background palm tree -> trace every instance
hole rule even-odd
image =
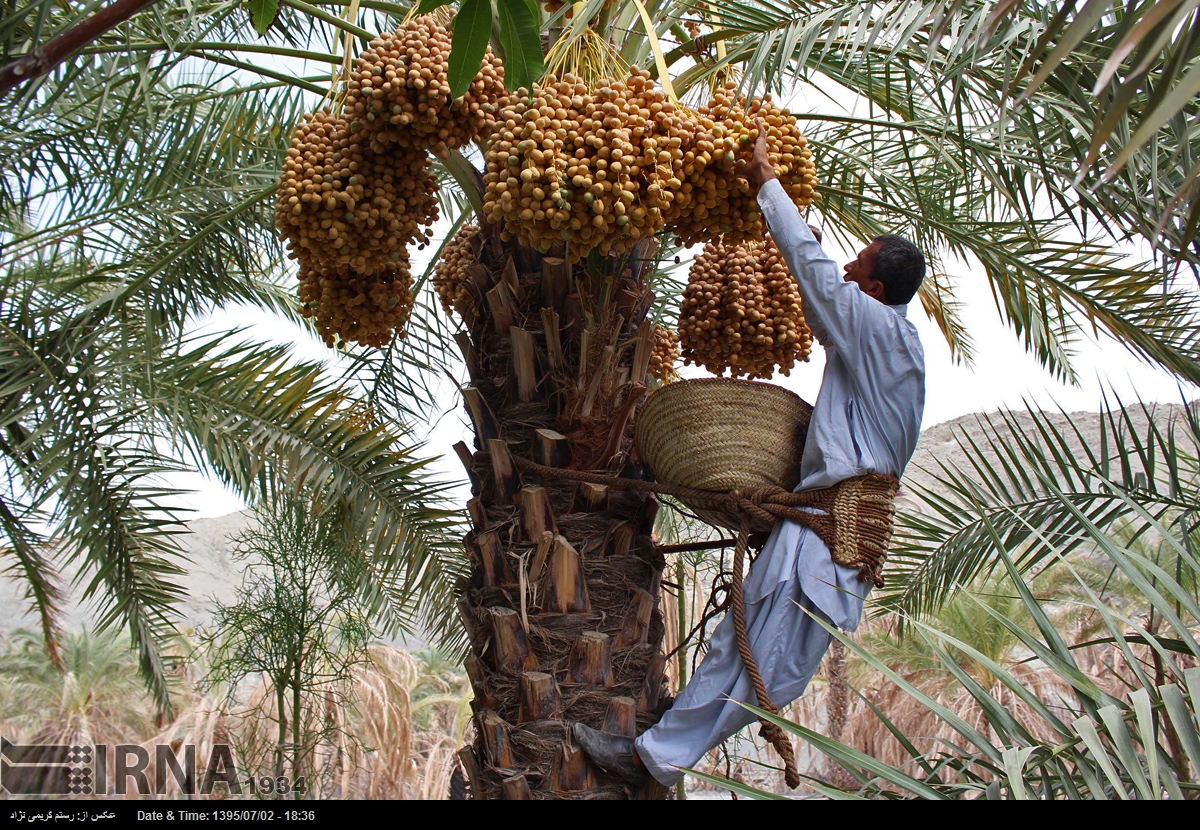
[[[0,694],[3,698],[5,736],[12,742],[71,743],[78,745],[140,743],[155,713],[126,641],[115,633],[97,635],[86,628],[63,637],[61,644],[61,668],[48,661],[40,634],[29,631],[15,631],[4,644],[0,678]]]
[[[360,589],[387,628],[413,631],[421,604],[446,611],[453,578],[461,569],[450,534],[457,526],[406,427],[368,404],[359,389],[340,381],[319,363],[295,361],[285,348],[253,341],[237,332],[199,338],[188,332],[196,317],[235,303],[251,303],[297,320],[279,265],[281,255],[264,204],[300,98],[292,90],[227,91],[155,74],[114,78],[109,67],[71,68],[72,78],[30,100],[5,104],[0,271],[0,457],[6,484],[0,503],[4,554],[27,585],[52,655],[58,635],[55,613],[61,599],[60,570],[84,585],[83,597],[97,599],[101,626],[127,626],[140,652],[141,671],[168,707],[161,645],[174,629],[183,563],[177,541],[182,518],[159,475],[198,466],[208,469],[249,501],[301,481],[313,482],[329,501],[343,501],[355,520],[347,532],[374,542],[374,555]]]
[[[406,621],[415,594],[428,598],[436,629],[447,630],[459,561],[445,542],[446,515],[416,510],[434,494],[395,424],[430,413],[435,378],[458,361],[450,325],[423,290],[404,339],[383,350],[349,349],[348,385],[331,385],[316,366],[283,366],[283,354],[224,342],[187,343],[188,315],[240,300],[294,315],[268,205],[292,123],[331,89],[326,72],[304,75],[299,60],[335,68],[373,33],[394,27],[412,6],[378,0],[316,6],[290,1],[249,6],[263,38],[255,37],[246,10],[231,2],[148,9],[88,43],[74,60],[11,93],[0,122],[4,137],[5,264],[11,285],[3,310],[17,318],[5,410],[19,427],[4,453],[20,482],[6,536],[52,631],[54,580],[31,523],[38,510],[58,518],[65,552],[101,576],[91,590],[113,598],[114,619],[128,622],[143,651],[143,671],[160,675],[151,643],[171,601],[168,518],[157,517],[158,499],[117,498],[109,491],[145,495],[130,484],[180,458],[202,460],[250,496],[281,476],[320,481],[350,500],[383,552],[376,606]],[[1191,103],[1156,128],[1103,188],[1076,187],[1084,125],[1094,123],[1101,104],[1081,83],[1114,61],[1119,79],[1133,78],[1118,37],[1059,38],[1064,22],[1038,3],[779,3],[760,0],[716,5],[595,0],[547,13],[519,0],[463,0],[461,61],[490,41],[515,76],[538,73],[522,19],[557,45],[600,41],[624,63],[646,67],[693,103],[730,76],[748,93],[790,90],[796,82],[861,103],[865,112],[812,104],[805,125],[822,171],[820,204],[833,233],[855,241],[896,230],[916,239],[935,265],[920,298],[958,356],[969,361],[974,346],[954,302],[947,258],[968,257],[982,264],[1002,316],[1050,371],[1072,380],[1071,345],[1080,334],[1097,328],[1190,381],[1200,380],[1195,334],[1197,299],[1166,260],[1128,263],[1110,251],[1113,241],[1146,237],[1191,268],[1188,187],[1195,137],[1182,127]],[[512,514],[488,439],[506,438],[513,454],[528,453],[536,428],[552,425],[553,381],[533,410],[516,407],[506,391],[511,351],[485,318],[468,328],[476,403],[479,451],[467,460],[478,480],[477,535]],[[619,262],[599,263],[578,302],[595,302],[608,274],[636,296],[653,292],[652,319],[671,317],[682,287],[665,239],[650,262],[635,264],[626,282]],[[616,501],[564,536],[580,550],[605,549],[613,526],[633,523],[648,566],[635,582],[655,602],[658,568],[646,505]],[[17,58],[90,12],[39,0],[0,19],[4,57]],[[474,151],[441,162],[445,211],[456,226],[478,200],[469,170]],[[595,374],[587,351],[571,338],[564,369],[611,388],[609,401],[632,400],[632,387],[613,382],[629,355]],[[520,280],[534,287],[539,257],[495,241],[481,255],[493,278],[514,261]],[[1150,6],[1088,3],[1091,29],[1152,14]],[[52,371],[91,342],[89,384],[78,388]],[[1056,44],[1026,101],[1016,102],[1022,62]],[[1127,107],[1116,109],[1118,138],[1156,94],[1134,85]],[[501,577],[496,595],[467,602],[467,618],[499,603],[527,610]],[[544,783],[553,773],[553,740],[519,765]],[[41,361],[24,345],[54,334],[72,356]],[[652,613],[638,661],[653,674],[659,624]],[[537,658],[555,666],[566,658],[570,638],[547,638]],[[614,436],[620,456],[619,407],[604,408],[595,432]],[[513,768],[493,763],[476,788],[497,793]],[[1178,49],[1148,49],[1144,53],[1185,79]],[[1142,184],[1148,179],[1185,195],[1166,209]],[[516,310],[541,332],[538,295]],[[549,487],[556,516],[577,496]],[[502,685],[504,672],[477,666],[484,684]],[[515,681],[509,680],[500,708],[513,717]],[[481,652],[493,620],[475,620]],[[34,440],[74,448],[71,456],[48,452]],[[172,453],[154,443],[162,432],[172,437]],[[655,687],[630,678],[650,701]],[[578,465],[605,463],[583,452]]]

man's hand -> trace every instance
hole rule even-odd
[[[769,159],[766,138],[766,129],[761,119],[756,122],[758,133],[751,161],[747,163],[739,163],[735,169],[735,174],[746,178],[756,191],[767,181],[778,178]]]

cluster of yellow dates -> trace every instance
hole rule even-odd
[[[771,160],[788,195],[802,208],[815,199],[816,172],[811,153],[794,117],[765,99],[737,99],[730,88],[719,92],[695,113],[671,101],[643,69],[623,81],[603,81],[593,87],[571,75],[516,92],[500,110],[487,154],[485,214],[490,221],[502,222],[505,233],[540,251],[563,242],[570,261],[579,261],[595,250],[606,257],[627,252],[639,241],[668,229],[687,244],[721,238],[731,242],[762,240],[764,227],[749,183],[737,173],[739,163],[750,159],[760,120],[765,128]]]
[[[298,261],[300,312],[314,319],[325,343],[354,342],[370,346],[385,346],[402,328],[413,306],[408,246],[429,240],[429,227],[438,217],[436,180],[429,169],[431,153],[461,146],[491,131],[493,114],[504,95],[502,67],[489,53],[466,95],[451,100],[447,79],[450,33],[430,17],[422,15],[377,38],[359,56],[346,82],[347,95],[338,115],[326,110],[310,114],[295,130],[277,192],[277,224],[288,241],[290,256]]]
[[[811,333],[804,319],[798,287],[773,241],[768,238],[764,243],[728,244],[721,242],[709,243],[693,263],[680,311],[679,330],[683,361],[700,365],[719,375],[728,369],[733,377],[770,378],[777,365],[787,376],[797,360],[806,360],[811,350]]]
[[[574,263],[594,252],[606,257],[627,255],[636,243],[668,230],[685,244],[708,243],[693,265],[677,332],[658,330],[651,367],[655,377],[672,378],[677,357],[738,376],[763,377],[806,357],[811,343],[794,283],[766,233],[751,186],[737,171],[749,159],[762,124],[771,161],[788,196],[802,208],[817,198],[814,157],[795,117],[766,98],[747,100],[725,87],[694,111],[680,105],[654,84],[648,71],[635,70],[625,79],[591,83],[569,75],[506,94],[501,63],[489,52],[465,95],[452,99],[447,78],[452,35],[428,14],[414,18],[370,42],[346,79],[345,97],[337,114],[325,110],[307,116],[295,131],[277,193],[277,221],[299,266],[301,313],[314,318],[326,343],[351,342],[382,347],[400,332],[413,304],[408,247],[427,242],[439,211],[429,157],[486,138],[483,218],[501,224],[502,236],[542,251],[559,246]],[[470,299],[465,275],[478,254],[478,227],[466,226],[445,246],[432,282],[447,313]]]

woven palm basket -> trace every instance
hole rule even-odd
[[[641,409],[635,425],[635,446],[640,460],[648,466],[658,481],[697,489],[724,493],[736,489],[775,486],[791,491],[800,480],[800,463],[812,407],[790,391],[768,383],[720,378],[706,378],[671,382],[651,394]],[[706,522],[737,531],[740,518],[685,502],[686,506]],[[771,528],[754,526],[753,531],[764,532]]]

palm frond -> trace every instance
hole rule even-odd
[[[1149,406],[1105,409],[1092,430],[1063,413],[1055,415],[1031,409],[1024,413],[1006,412],[979,418],[980,438],[964,432],[954,437],[965,460],[958,462],[937,461],[937,468],[923,471],[928,483],[909,483],[920,505],[900,515],[883,604],[915,616],[938,608],[960,588],[992,573],[1000,564],[998,550],[1012,551],[1014,565],[1022,574],[1043,564],[1059,550],[1069,552],[1089,542],[1089,527],[1109,530],[1133,522],[1128,531],[1133,539],[1168,525],[1181,514],[1198,508],[1195,484],[1197,449],[1193,418],[1187,410],[1162,417]]]
[[[168,706],[165,672],[157,647],[173,630],[175,602],[186,592],[171,579],[181,573],[176,536],[182,532],[177,514],[163,504],[171,496],[151,479],[180,466],[155,450],[152,435],[143,431],[135,412],[108,393],[114,370],[108,338],[113,332],[89,314],[54,316],[56,297],[25,290],[17,278],[30,279],[41,269],[10,270],[0,310],[0,336],[5,344],[5,431],[12,441],[3,447],[13,503],[6,506],[5,534],[9,547],[20,555],[31,596],[42,618],[48,648],[55,648],[53,616],[59,599],[50,558],[33,548],[40,540],[24,523],[40,514],[54,531],[56,555],[84,585],[83,597],[96,600],[101,628],[119,623],[129,628],[145,674],[160,705]]]
[[[228,303],[248,302],[299,318],[277,283],[262,276],[278,272],[283,253],[274,229],[273,183],[288,137],[285,126],[298,118],[302,105],[297,95],[285,91],[262,95],[204,99],[204,89],[194,88],[156,96],[156,117],[151,125],[121,117],[125,109],[142,103],[106,97],[107,105],[122,104],[99,125],[93,122],[41,123],[36,131],[9,125],[12,166],[2,180],[14,187],[8,192],[38,224],[14,227],[3,257],[8,262],[69,243],[73,252],[96,265],[64,290],[90,292],[99,304],[111,298],[134,303],[177,331],[189,315],[202,314]],[[80,130],[94,131],[98,126],[103,135],[90,152],[74,153]],[[40,181],[37,193],[28,189]]]
[[[406,433],[353,396],[349,389],[324,379],[320,364],[290,364],[284,349],[231,346],[222,338],[196,344],[157,372],[146,395],[178,441],[195,459],[211,465],[221,480],[247,496],[305,483],[329,503],[344,503],[353,521],[353,531],[374,554],[363,590],[370,590],[373,612],[384,617],[390,629],[415,634],[420,624],[430,633],[454,642],[453,593],[457,578],[466,571],[458,535],[459,514],[447,506],[447,485],[434,481],[426,469],[430,460],[418,456],[415,447],[405,443]]]

